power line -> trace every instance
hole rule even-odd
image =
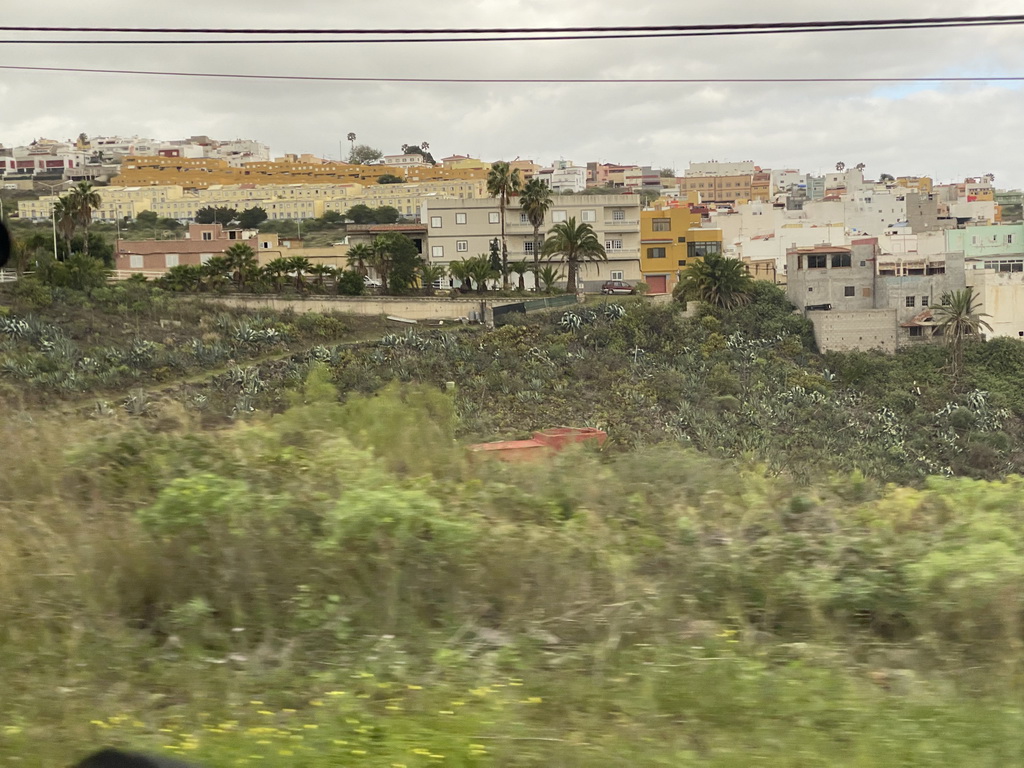
[[[667,38],[691,38],[815,33],[822,32],[842,32],[956,28],[971,27],[1012,26],[1024,24],[1022,21],[985,21],[973,24],[954,24],[880,25],[859,28],[847,27],[800,29],[763,29],[704,31],[680,31],[568,34],[516,36],[438,37],[412,38],[312,38],[202,39],[12,39],[0,40],[1,45],[251,45],[368,44],[394,44],[431,43],[435,44],[513,42],[617,40]]]
[[[856,83],[925,83],[1024,82],[1024,76],[871,77],[742,78],[633,78],[611,79],[583,78],[449,78],[403,77],[361,77],[294,75],[270,75],[239,73],[186,72],[7,65],[0,65],[0,70],[75,73],[238,79],[362,83],[453,84],[690,84],[771,84]]]
[[[789,22],[775,22],[679,25],[554,27],[529,28],[525,27],[497,28],[423,28],[405,29],[383,28],[359,29],[331,29],[309,28],[287,29],[259,28],[213,28],[93,27],[31,26],[0,25],[0,31],[23,32],[77,32],[180,34],[268,34],[283,35],[306,34],[351,34],[424,35],[535,34],[666,32],[699,32],[797,29],[811,31],[822,29],[829,31],[840,28],[869,29],[879,27],[914,27],[924,25],[970,26],[978,24],[998,23],[1017,24],[1024,23],[1024,15],[989,15],[973,17],[969,16]]]

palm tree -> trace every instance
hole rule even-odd
[[[244,290],[245,283],[253,277],[258,268],[258,261],[255,251],[248,245],[244,243],[237,243],[227,249],[224,254],[224,258],[229,262],[238,291]]]
[[[979,337],[982,330],[993,331],[992,327],[982,318],[991,316],[980,312],[981,305],[972,287],[966,287],[960,290],[944,293],[941,298],[941,305],[933,309],[933,316],[937,323],[937,328],[941,330],[950,348],[950,360],[951,374],[955,385],[959,385],[963,371],[963,348],[968,339]]]
[[[161,286],[175,292],[192,291],[197,291],[202,283],[203,275],[202,268],[198,265],[185,264],[169,268],[165,274],[158,279]]]
[[[519,200],[520,208],[534,228],[533,242],[534,273],[538,272],[542,240],[540,233],[540,229],[544,222],[545,216],[552,204],[552,196],[551,189],[539,179],[534,178],[526,182]]]
[[[212,256],[205,264],[201,265],[201,273],[205,280],[206,287],[214,289],[219,288],[222,284],[228,280],[232,269],[230,261],[224,256]]]
[[[371,246],[371,256],[368,263],[373,269],[381,283],[381,292],[387,294],[389,290],[389,278],[391,270],[391,265],[392,259],[389,239],[382,235],[378,235],[374,240]]]
[[[370,245],[363,243],[359,243],[350,247],[347,253],[347,263],[349,268],[352,269],[364,277],[368,276],[368,266],[373,257],[373,249]]]
[[[546,265],[535,273],[535,278],[539,284],[543,286],[543,291],[547,293],[551,292],[554,286],[557,282],[565,277],[564,273],[559,270],[555,267],[551,265]]]
[[[582,265],[588,262],[607,261],[607,255],[604,247],[600,242],[591,224],[584,222],[577,223],[574,216],[565,221],[557,224],[550,230],[543,248],[545,256],[558,258],[566,262],[568,270],[567,292],[576,294],[578,274]]]
[[[697,299],[719,309],[732,309],[750,302],[753,281],[744,264],[738,260],[728,258],[717,252],[706,254],[700,261],[695,261],[687,268],[677,289],[677,297]]]
[[[505,230],[505,211],[511,196],[517,194],[521,189],[521,181],[518,169],[513,169],[508,162],[502,161],[493,162],[487,178],[487,193],[493,197],[497,197],[499,201],[502,255],[502,281],[503,289],[508,289],[508,277],[507,246]]]
[[[530,269],[529,263],[524,260],[522,261],[514,262],[509,265],[510,272],[514,273],[518,275],[518,290],[525,292],[525,275]]]
[[[449,275],[460,283],[459,289],[463,291],[471,290],[471,286],[468,268],[468,262],[465,260],[451,262],[449,265]]]
[[[323,264],[312,264],[306,272],[315,277],[315,285],[320,292],[325,292],[325,279],[328,277],[333,277],[337,275],[338,270],[334,266]]]
[[[308,258],[300,256],[294,256],[286,258],[289,268],[289,272],[294,274],[295,287],[298,293],[305,293],[307,286],[303,276],[310,271],[312,264]]]
[[[447,271],[444,265],[424,263],[420,268],[420,276],[423,290],[425,295],[432,296],[435,290],[434,283],[444,278]]]
[[[287,258],[279,257],[268,262],[261,270],[274,284],[276,292],[281,293],[283,282],[283,278],[289,274],[291,270]]]
[[[74,203],[70,195],[66,195],[58,198],[53,205],[53,213],[56,228],[62,239],[65,242],[68,252],[70,252],[70,242],[74,236],[77,225],[75,213]]]
[[[482,254],[476,257],[465,260],[466,275],[475,283],[478,293],[484,293],[488,290],[487,282],[496,279],[499,275],[498,271],[493,268],[487,255]]]
[[[89,252],[89,244],[88,239],[89,229],[92,219],[92,211],[102,205],[102,199],[100,195],[94,188],[91,182],[81,181],[67,193],[71,203],[72,214],[77,224],[84,229],[84,251],[87,256]]]

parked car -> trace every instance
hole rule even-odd
[[[606,295],[627,294],[635,294],[636,290],[634,286],[627,282],[619,280],[611,280],[602,284],[601,293]]]
[[[382,288],[382,282],[378,279],[367,276],[364,276],[364,286],[371,288]]]

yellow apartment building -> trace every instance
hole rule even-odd
[[[442,166],[424,167],[396,167],[376,165],[359,165],[331,162],[321,163],[291,159],[245,163],[240,167],[233,167],[225,160],[217,158],[185,158],[156,156],[152,157],[127,157],[115,182],[124,186],[156,186],[179,185],[186,189],[207,189],[215,185],[258,184],[351,184],[376,185],[379,177],[386,174],[403,176],[408,182],[486,180],[487,169],[474,167],[446,168]]]
[[[745,202],[754,199],[753,175],[681,177],[680,182],[680,196],[685,197],[691,192],[697,192],[703,202],[731,203]],[[765,200],[770,189],[770,174],[767,182],[762,182],[758,187],[758,194],[764,196]]]
[[[681,206],[641,211],[640,226],[641,247],[640,262],[642,278],[648,285],[651,293],[670,293],[678,282],[680,274],[690,264],[710,252],[722,252],[722,231],[718,229],[701,228],[701,214],[692,212],[689,207]]]

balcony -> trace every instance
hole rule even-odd
[[[638,230],[640,225],[640,220],[606,220],[604,223],[604,231],[629,230]]]

